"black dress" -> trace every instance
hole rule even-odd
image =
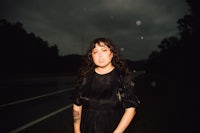
[[[94,72],[89,74],[86,79],[86,83],[80,90],[76,95],[74,103],[75,104],[79,106],[82,105],[81,129],[81,133],[111,133],[115,130],[121,119],[124,113],[125,108],[132,107],[137,107],[138,105],[137,97],[135,96],[133,92],[133,88],[130,88],[125,91],[122,99],[118,92],[119,84],[119,75],[118,71],[115,69],[110,72],[106,74],[101,75]]]

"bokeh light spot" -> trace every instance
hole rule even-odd
[[[141,21],[139,20],[137,20],[136,23],[137,26],[140,26],[141,25]]]

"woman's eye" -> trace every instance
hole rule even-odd
[[[108,50],[106,49],[101,50],[104,52],[105,52]]]
[[[93,54],[96,54],[97,52],[98,51],[93,51]]]

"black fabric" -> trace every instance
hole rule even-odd
[[[88,75],[86,79],[86,84],[77,92],[76,97],[74,101],[74,104],[79,105],[77,106],[83,105],[82,111],[81,126],[81,132],[86,133],[112,133],[115,129],[120,121],[125,110],[125,108],[133,107],[137,107],[138,105],[137,97],[134,94],[133,88],[126,88],[125,90],[123,87],[120,93],[121,97],[119,99],[119,93],[118,93],[120,86],[119,79],[119,75],[118,71],[115,69],[107,74],[101,75],[94,72]]]

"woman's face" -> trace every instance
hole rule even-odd
[[[109,47],[107,46],[102,42],[99,43],[101,44],[95,44],[95,47],[92,51],[92,58],[95,64],[99,67],[103,68],[112,66],[112,63],[111,62],[113,57],[113,53],[111,52]]]

